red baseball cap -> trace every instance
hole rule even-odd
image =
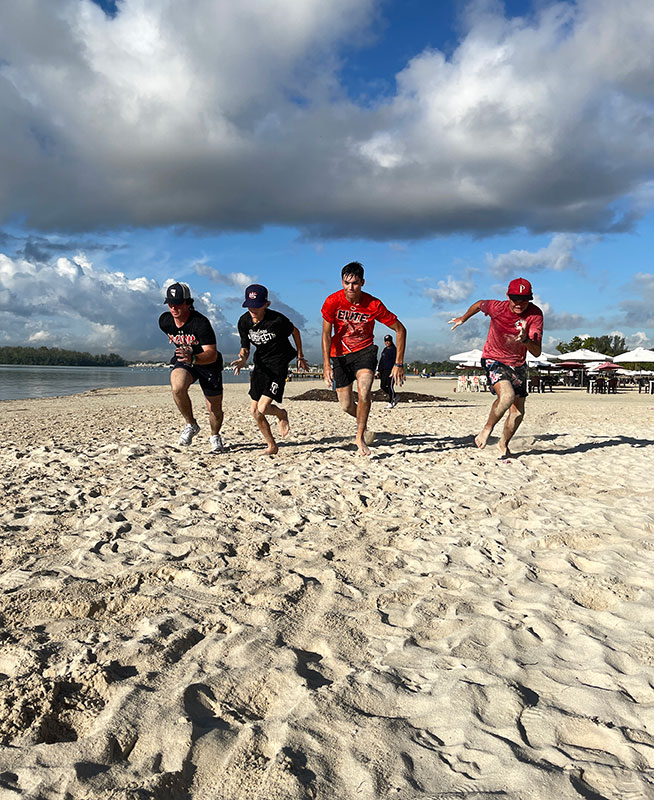
[[[507,293],[508,295],[521,296],[529,299],[533,298],[532,286],[528,280],[523,278],[516,278],[509,283]]]

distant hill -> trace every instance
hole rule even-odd
[[[0,347],[0,364],[9,365],[35,365],[58,366],[96,366],[119,367],[126,366],[130,363],[115,353],[95,355],[85,352],[43,347],[38,348],[15,346]]]

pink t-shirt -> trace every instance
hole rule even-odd
[[[526,344],[518,341],[521,329],[526,327],[528,338],[541,341],[543,329],[543,315],[541,309],[530,302],[523,313],[517,314],[511,311],[509,301],[489,300],[483,300],[480,304],[480,310],[491,319],[488,336],[482,352],[482,357],[491,360],[496,360],[509,366],[518,367],[523,365],[526,360],[527,349]]]
[[[361,350],[374,343],[374,325],[376,320],[390,327],[397,320],[397,316],[388,310],[380,300],[367,293],[362,292],[359,304],[352,304],[345,297],[344,289],[327,297],[322,308],[322,318],[333,325],[333,331],[330,356],[334,357]]]

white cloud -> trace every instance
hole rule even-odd
[[[447,304],[455,304],[469,297],[475,286],[474,282],[469,276],[469,270],[464,280],[458,280],[449,275],[447,276],[446,280],[441,280],[437,282],[436,288],[425,288],[423,293],[432,300],[434,307],[441,307]]]
[[[197,275],[206,277],[214,283],[222,285],[241,288],[243,289],[256,281],[254,277],[241,272],[221,273],[220,271],[205,264],[198,264],[193,268]]]
[[[574,257],[574,251],[581,244],[585,244],[590,237],[568,234],[556,234],[547,246],[534,252],[523,250],[515,250],[495,256],[487,254],[487,262],[493,274],[502,277],[517,276],[531,272],[550,270],[554,271],[581,270],[583,265]]]
[[[646,0],[582,0],[544,5],[534,18],[505,19],[498,3],[474,3],[459,44],[448,58],[434,50],[417,53],[397,76],[396,94],[362,106],[348,100],[339,80],[339,56],[367,30],[378,4],[373,0],[279,0],[273,4],[252,0],[194,0],[192,13],[176,0],[123,0],[113,20],[88,0],[4,3],[1,29],[0,148],[3,188],[0,194],[0,219],[20,218],[35,228],[81,230],[99,227],[181,224],[224,230],[252,230],[267,224],[294,225],[311,234],[401,239],[454,230],[485,232],[519,226],[538,231],[623,229],[651,206],[654,39],[654,4]]]
[[[38,344],[103,353],[117,352],[126,357],[161,358],[168,350],[165,338],[158,327],[158,318],[165,309],[163,304],[164,290],[156,281],[144,277],[128,278],[122,273],[97,268],[81,253],[73,259],[59,258],[52,264],[33,263],[24,259],[12,259],[0,253],[0,339],[15,345]],[[196,299],[196,308],[211,319],[218,338],[219,347],[229,345],[231,353],[233,325],[229,323],[208,292]]]
[[[654,328],[654,273],[640,273],[635,274],[627,288],[632,297],[622,301],[619,305],[623,315],[622,325],[633,327],[639,327]]]

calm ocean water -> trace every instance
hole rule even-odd
[[[120,367],[75,367],[0,365],[0,400],[5,400],[49,397],[81,393],[92,389],[152,385],[169,385],[169,371],[167,367],[156,368]],[[223,371],[223,381],[227,383],[247,383],[249,379],[249,372],[244,372],[237,376],[231,371]]]

